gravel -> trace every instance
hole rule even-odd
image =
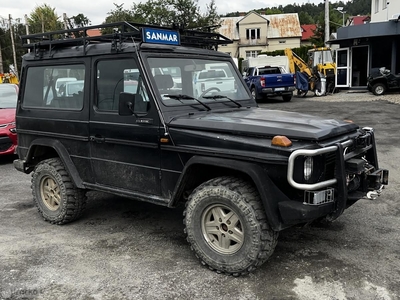
[[[327,94],[327,96],[316,98],[312,92],[308,93],[304,100],[321,101],[337,102],[346,101],[358,102],[367,101],[378,101],[382,100],[387,101],[393,103],[400,104],[400,93],[388,93],[381,96],[377,96],[365,90],[343,90],[332,94]],[[294,97],[297,98],[297,96]]]

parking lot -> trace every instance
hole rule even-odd
[[[300,98],[294,97],[291,102],[271,101],[259,105],[271,109],[290,110],[338,119],[352,120],[362,127],[370,126],[375,128],[380,167],[390,169],[389,185],[377,200],[360,200],[327,228],[309,226],[290,228],[280,233],[278,245],[270,260],[248,276],[236,278],[215,273],[201,266],[185,240],[182,221],[182,209],[170,209],[98,192],[89,192],[87,210],[79,220],[67,225],[60,226],[52,225],[42,220],[33,204],[30,188],[30,177],[13,169],[12,158],[0,158],[0,299],[262,299],[385,299],[400,299],[400,172],[397,165],[400,161],[400,94],[393,94],[379,98],[368,93],[341,93],[319,98],[310,97]]]

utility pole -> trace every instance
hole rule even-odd
[[[14,41],[14,34],[11,20],[11,14],[9,14],[9,25],[11,38],[13,54],[14,66],[15,74],[17,78],[19,78],[18,73],[18,68],[16,58],[15,46]]]
[[[1,42],[0,45],[0,74],[3,73],[4,73],[3,64],[1,48]]]
[[[328,46],[327,40],[328,42],[330,38],[329,21],[329,0],[325,0],[325,39],[324,37],[325,46]]]
[[[65,13],[63,13],[63,17],[64,29],[67,30],[68,28],[68,21],[67,14]]]
[[[28,18],[26,13],[25,16],[25,21],[26,35],[29,35],[29,31]],[[30,39],[27,39],[27,43],[30,44]],[[30,52],[30,50],[28,47],[28,52]]]

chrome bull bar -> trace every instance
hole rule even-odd
[[[337,151],[338,146],[330,146],[325,148],[315,149],[301,149],[293,151],[289,157],[288,164],[287,179],[290,185],[296,189],[305,190],[317,190],[331,186],[337,183],[337,179],[334,178],[316,183],[312,184],[308,184],[300,183],[296,182],[293,177],[294,173],[294,165],[295,159],[299,156],[314,156]],[[341,143],[344,148],[352,145],[354,141],[350,140]]]

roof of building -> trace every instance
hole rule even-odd
[[[261,15],[255,12],[250,12],[245,16],[233,17],[229,17],[221,18],[221,26],[218,31],[221,34],[233,40],[239,40],[239,30],[240,22],[251,14],[256,14],[265,19],[267,28],[267,37],[269,38],[298,37],[302,36],[300,24],[299,19],[297,13],[282,14],[266,15]]]
[[[101,30],[99,29],[88,29],[87,31],[87,35],[91,37],[93,36],[97,36],[101,35]]]
[[[370,16],[350,16],[348,19],[348,26],[356,25],[360,25],[364,24],[369,23],[371,19]]]
[[[314,33],[317,28],[317,25],[315,24],[311,24],[307,25],[301,25],[302,35],[301,41],[306,41],[310,39],[310,38],[314,36]]]

